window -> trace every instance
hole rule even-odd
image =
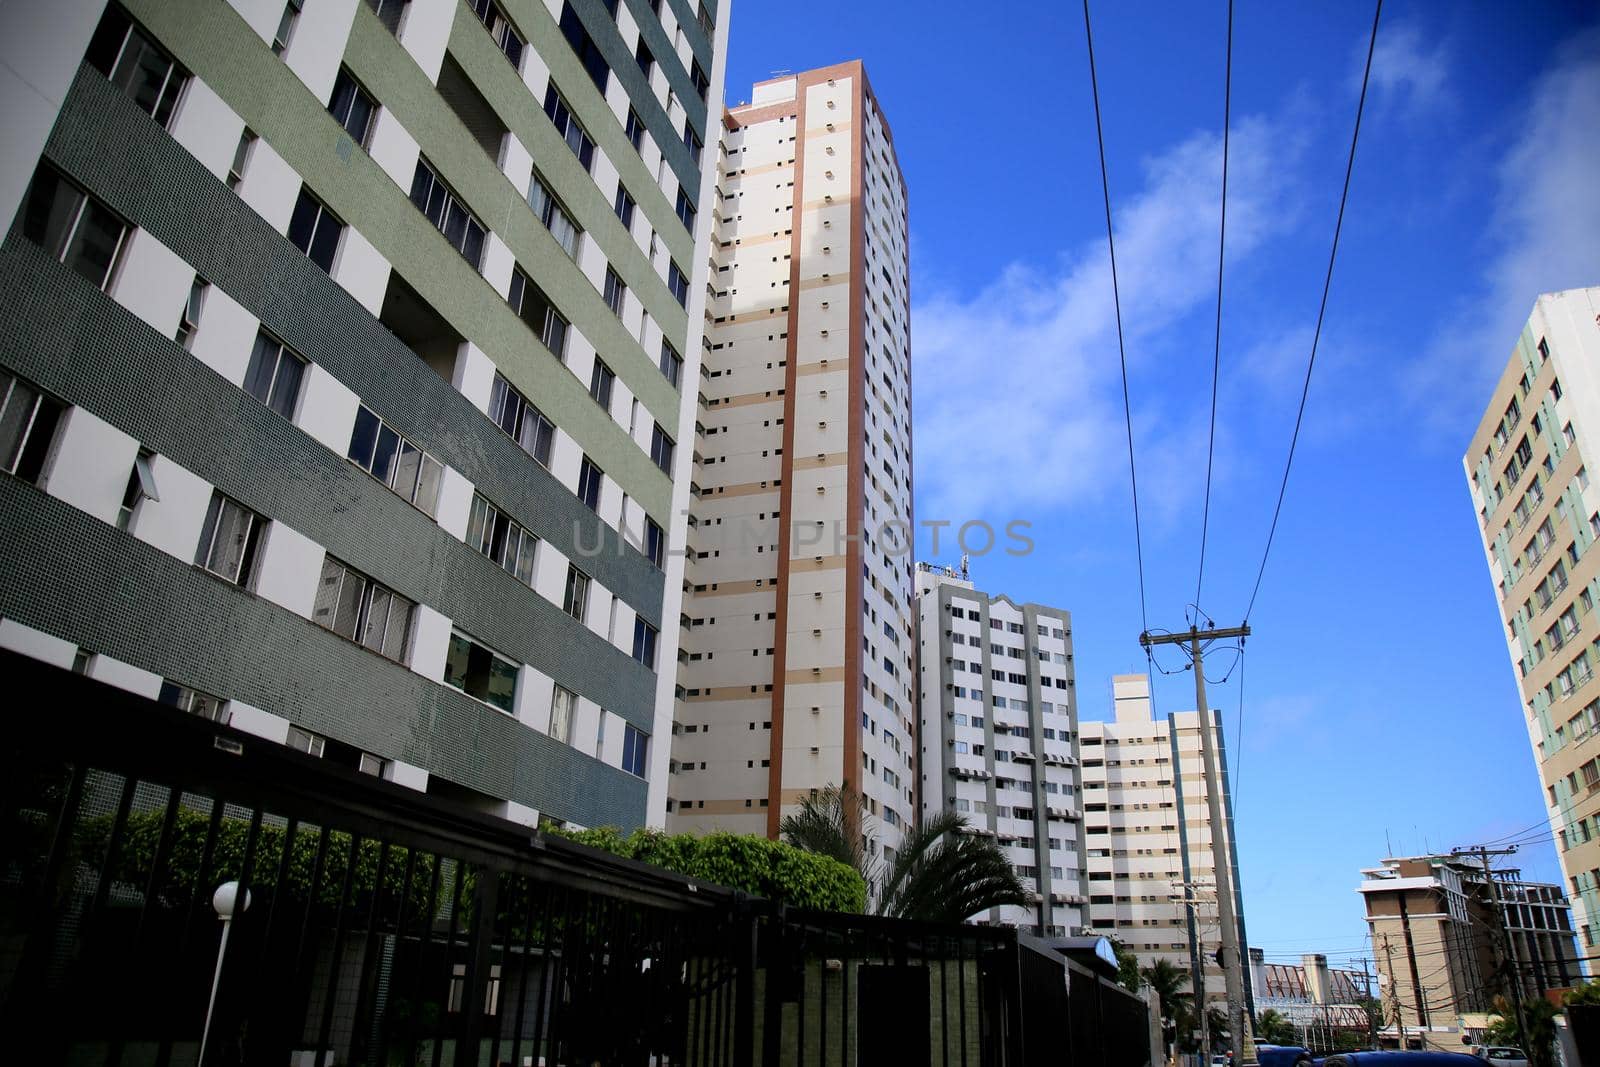
[[[373,97],[357,83],[347,69],[341,67],[334,86],[328,109],[332,116],[357,144],[367,147],[372,121],[378,106]]]
[[[570,258],[576,259],[581,231],[568,213],[552,195],[536,172],[531,179],[528,194],[529,205]]]
[[[197,332],[205,295],[209,286],[197,275],[193,281],[180,318],[180,322],[175,334],[175,340],[186,349],[191,349],[194,336]]]
[[[23,221],[24,235],[41,246],[46,253],[102,289],[110,285],[128,227],[114,213],[47,166],[42,166],[36,171],[28,196]]]
[[[592,141],[573,115],[553,84],[547,90],[545,111],[558,132],[586,171],[591,167],[594,147]]]
[[[651,452],[651,459],[661,470],[670,476],[675,447],[673,440],[668,436],[660,425],[655,424],[652,431]]]
[[[258,335],[251,357],[243,386],[247,393],[283,417],[292,421],[307,362],[263,330]]]
[[[683,134],[683,143],[688,150],[695,165],[700,165],[702,152],[702,142],[686,118]]]
[[[313,609],[312,620],[327,629],[395,661],[403,660],[415,604],[411,601],[388,589],[330,556],[325,556]]]
[[[635,202],[622,183],[619,180],[614,201],[614,211],[624,227],[631,230],[635,206]]]
[[[597,511],[604,474],[586,455],[581,462],[578,490],[579,499],[592,510]]]
[[[623,314],[623,310],[627,287],[613,269],[608,266],[606,272],[603,295],[606,305],[619,317]]]
[[[414,175],[410,196],[412,201],[455,249],[477,270],[480,265],[485,236],[485,229],[440,179],[425,159],[419,158]]]
[[[554,424],[547,418],[502,376],[497,371],[492,389],[489,413],[492,420],[540,464],[548,467],[554,433]]]
[[[596,357],[593,363],[589,393],[598,405],[609,411],[612,397],[612,389],[615,378],[614,373],[602,360]]]
[[[641,150],[645,129],[643,120],[630,108],[625,128],[625,135],[636,152]]]
[[[534,569],[534,556],[538,539],[479,494],[474,494],[466,543],[499,564],[524,584],[532,585]]]
[[[599,47],[593,39],[569,1],[562,5],[558,24],[561,31],[598,90],[604,97],[609,81],[610,67]]]
[[[517,664],[458,631],[453,631],[447,653],[444,683],[507,713],[513,713],[518,669]]]
[[[392,35],[398,36],[400,30],[403,17],[410,0],[366,0],[367,5],[376,13],[379,19]]]
[[[697,93],[703,101],[706,101],[709,90],[709,78],[696,60],[691,60],[691,81]]]
[[[519,267],[515,267],[510,290],[509,304],[533,330],[540,340],[558,359],[563,356],[566,336],[569,324],[548,298]]]
[[[645,774],[648,746],[648,736],[629,723],[624,729],[624,741],[621,767],[624,771],[637,777],[644,778]]]
[[[244,177],[257,137],[250,129],[246,128],[242,131],[232,160],[226,182],[229,189],[237,190]]]
[[[665,532],[654,520],[646,517],[645,522],[645,555],[656,568],[664,568],[665,542]]]
[[[274,55],[281,56],[290,44],[298,19],[300,11],[303,5],[303,0],[288,0],[279,22],[271,47]]]
[[[570,563],[564,593],[563,609],[577,621],[583,622],[586,615],[590,578]]]
[[[392,490],[430,516],[434,515],[443,467],[439,462],[399,435],[363,404],[358,411],[347,455],[350,459]]]
[[[140,449],[129,475],[116,524],[120,530],[129,530],[139,503],[144,499],[159,500],[151,465],[153,454],[147,449]]]
[[[657,629],[646,622],[643,618],[636,617],[633,638],[632,657],[652,670],[656,670],[656,649],[658,633]]]
[[[232,583],[248,587],[253,577],[253,567],[261,530],[265,523],[263,517],[214,490],[203,526],[195,561],[197,565]]]
[[[674,297],[681,306],[686,307],[688,292],[688,280],[676,263],[669,260],[668,287]]]
[[[113,4],[107,10],[91,41],[86,59],[163,127],[167,127],[189,76],[167,53],[156,45]]]
[[[676,206],[676,214],[688,232],[693,236],[697,210],[693,202],[684,189],[680,188],[677,193]]]
[[[648,82],[655,67],[655,59],[645,40],[641,37],[636,48],[635,59],[640,71]]]
[[[514,67],[520,69],[520,61],[525,41],[518,33],[493,0],[470,0],[470,5],[493,39]]]
[[[288,237],[291,242],[327,273],[331,271],[344,225],[303,185],[290,222]]]
[[[18,378],[0,370],[0,468],[28,482],[37,484],[46,464],[60,418],[65,410],[65,405]]]
[[[577,699],[574,694],[558,685],[554,687],[552,698],[550,721],[548,733],[552,739],[564,743],[569,742],[571,725]]]
[[[674,388],[679,387],[683,359],[667,340],[663,339],[661,343],[659,366],[662,373]]]
[[[220,698],[164,679],[157,698],[159,702],[216,722],[226,723],[228,718],[224,709],[224,701]]]

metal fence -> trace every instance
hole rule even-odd
[[[548,1065],[899,1064],[1143,1066],[1150,1054],[1143,1003],[1015,931],[798,911],[546,836],[7,653],[0,662],[15,699],[0,760],[0,1029],[9,1062],[126,1065],[410,1065],[414,1067],[544,1067]],[[240,888],[228,922],[213,905],[214,891],[232,881]]]

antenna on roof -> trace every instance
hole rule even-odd
[[[969,559],[968,554],[963,553],[961,560],[961,575],[962,579],[968,579]]]

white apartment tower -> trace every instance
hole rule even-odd
[[[1547,811],[1584,949],[1593,949],[1600,940],[1600,726],[1600,627],[1595,609],[1600,593],[1600,552],[1592,551],[1600,534],[1600,486],[1592,486],[1586,463],[1600,454],[1600,390],[1600,286],[1539,295],[1462,460],[1521,697],[1522,713],[1537,763]]]
[[[863,792],[885,846],[892,849],[913,809],[915,722],[912,692],[911,434],[906,190],[889,131],[860,61],[758,83],[751,102],[724,115],[713,223],[710,280],[690,497],[690,522],[668,806],[670,825],[681,830],[725,829],[776,836],[782,812],[811,790],[843,782]]]
[[[1213,959],[1221,941],[1216,908],[1216,841],[1221,841],[1237,887],[1238,871],[1220,715],[1213,709],[1213,743],[1227,824],[1218,835],[1210,825],[1197,712],[1184,710],[1156,718],[1146,674],[1113,676],[1114,721],[1079,723],[1090,917],[1094,933],[1117,937],[1138,955],[1144,967],[1161,958],[1193,975],[1203,963],[1207,1003],[1226,1004],[1223,974]],[[1243,901],[1236,897],[1241,952],[1245,951]]]
[[[1019,926],[1047,936],[1070,936],[1087,926],[1087,872],[1082,838],[1079,766],[1070,615],[1067,611],[980,592],[963,573],[921,564],[917,572],[918,676],[921,757],[920,804],[923,815],[952,810],[967,817],[972,832],[996,838],[1034,898],[1032,906],[998,908],[977,921]]]

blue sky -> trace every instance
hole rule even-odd
[[[1504,836],[1542,822],[1544,806],[1459,458],[1537,293],[1600,283],[1600,25],[1592,5],[1386,3],[1342,243],[1301,441],[1274,550],[1251,621],[1242,740],[1235,732],[1240,675],[1210,689],[1240,768],[1236,805],[1249,935],[1273,959],[1324,950],[1337,964],[1364,952],[1358,871],[1384,856]],[[733,8],[726,96],[735,105],[771,73],[862,58],[894,132],[911,199],[916,504],[918,519],[1030,520],[1038,547],[1025,559],[994,554],[972,561],[980,587],[1071,609],[1082,717],[1110,717],[1109,676],[1143,668],[1141,622],[1117,355],[1081,6],[743,1]],[[1373,10],[1365,5],[1285,5],[1237,4],[1221,381],[1204,608],[1224,626],[1240,621],[1259,564],[1314,326]],[[1226,5],[1129,2],[1094,7],[1096,43],[1130,371],[1150,625],[1180,628],[1195,590],[1214,322]],[[1193,708],[1191,677],[1156,678],[1157,710]],[[1518,857],[1532,875],[1560,880],[1548,839]]]

